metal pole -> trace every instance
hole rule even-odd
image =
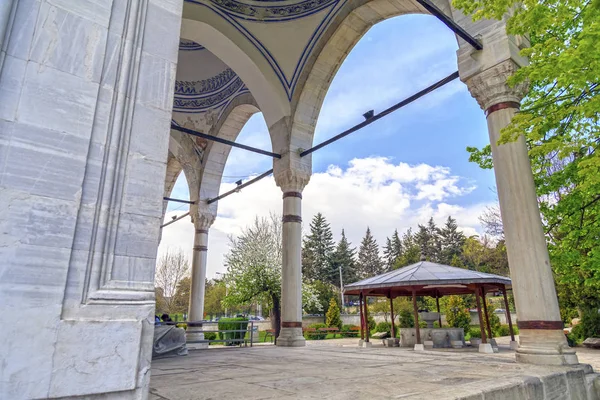
[[[393,112],[411,103],[438,88],[460,77],[458,71],[457,71],[452,74],[402,101],[361,123],[311,148],[300,153],[300,156],[303,157],[344,137],[358,130],[363,128]]]
[[[180,203],[191,204],[195,204],[195,202],[193,201],[185,200],[181,199],[177,199],[168,197],[163,197],[163,200],[176,202]]]
[[[339,268],[340,282],[340,289],[341,303],[342,311],[344,308],[344,303],[343,286],[342,269],[340,264]]]
[[[238,143],[221,138],[196,131],[186,128],[171,124],[171,129],[185,133],[190,135],[195,136],[209,140],[214,141],[234,147],[240,148],[246,150],[260,154],[269,156],[275,158],[281,159],[281,155],[260,149]]]
[[[207,204],[210,204],[217,201],[222,199],[234,193],[238,193],[241,189],[246,187],[272,174],[273,173],[273,169],[269,169],[271,170],[267,171],[260,175],[254,178],[249,181],[238,186],[236,188],[229,191],[215,198],[207,200]]]
[[[163,228],[180,220],[186,217],[191,213],[189,211],[179,217],[160,226],[160,228]]]

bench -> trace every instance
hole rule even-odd
[[[274,338],[275,330],[273,329],[268,329],[266,330],[265,331],[265,335],[263,339],[263,342],[266,342],[267,338],[270,338],[270,342],[272,343]]]

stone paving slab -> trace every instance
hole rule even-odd
[[[583,374],[567,367],[544,367],[515,363],[513,351],[499,339],[500,354],[481,354],[468,349],[449,351],[434,350],[419,352],[404,348],[387,348],[376,345],[371,348],[358,348],[356,338],[311,342],[304,348],[283,348],[272,346],[245,348],[214,349],[191,351],[188,356],[153,360],[150,400],[252,399],[353,399],[429,399],[442,400],[446,399],[487,400],[519,398],[546,398],[545,393],[556,399],[581,398],[576,392],[573,397],[565,393],[566,371]],[[600,360],[600,351],[593,353],[586,351],[580,355],[582,363],[591,360],[595,363]],[[543,384],[546,391],[541,396],[538,392]],[[527,378],[536,384],[526,385]]]

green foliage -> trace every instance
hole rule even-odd
[[[378,323],[375,328],[375,332],[387,332],[391,334],[392,323],[384,321],[379,323]]]
[[[341,330],[342,326],[342,322],[340,314],[340,310],[336,301],[335,298],[331,298],[328,310],[326,314],[326,325],[329,327],[336,327]]]
[[[345,337],[358,337],[360,333],[360,328],[359,326],[351,325],[343,325],[342,330],[342,336]]]
[[[452,327],[459,328],[463,328],[465,335],[469,333],[470,326],[471,320],[470,314],[461,296],[449,296],[446,309],[446,319],[448,324]]]
[[[245,337],[247,326],[248,325],[245,317],[237,317],[235,318],[223,318],[219,319],[218,324],[218,330],[243,330],[243,332],[220,332],[218,337],[222,340],[241,339]],[[226,345],[235,345],[239,344],[239,342],[225,342]],[[240,321],[246,321],[246,322],[238,322]]]
[[[391,238],[386,238],[386,244],[383,249],[384,255],[384,259],[386,270],[390,270],[393,269],[398,259],[402,256],[403,252],[403,247],[402,242],[396,229],[393,234]]]
[[[366,234],[361,243],[358,254],[358,261],[357,265],[360,277],[361,278],[366,278],[375,276],[382,273],[384,269],[383,264],[379,256],[379,248],[374,238],[371,233],[370,228],[367,228]]]
[[[216,340],[217,338],[217,333],[213,332],[208,332],[204,333],[204,339],[207,340]]]
[[[427,322],[423,321],[420,320],[419,323],[419,327],[422,328],[427,328]]]
[[[471,326],[469,330],[469,334],[471,338],[480,338],[482,337],[481,333],[481,329],[478,327],[473,327]]]
[[[487,310],[487,314],[489,319],[490,327],[493,333],[500,329],[500,325],[501,325],[499,317],[494,312],[495,307],[494,307],[489,298],[487,300],[486,298]]]
[[[369,315],[368,318],[368,325],[369,331],[372,331],[376,328],[376,324],[375,320],[373,316]]]
[[[305,332],[305,337],[306,339],[317,340],[324,340],[327,336],[327,332],[323,332],[318,330],[321,328],[325,328],[329,327],[326,324],[322,323],[314,323],[316,324],[311,324],[307,327],[316,330],[314,331],[309,331]]]
[[[347,240],[344,230],[342,230],[341,238],[332,256],[332,266],[335,276],[332,282],[339,288],[339,269],[341,266],[343,283],[348,284],[353,283],[359,280],[355,257],[356,249],[351,247],[351,243]]]
[[[572,330],[573,337],[575,338],[577,342],[581,342],[587,338],[591,337],[595,338],[600,337],[600,315],[599,311],[597,307],[587,307],[582,310],[582,314],[580,323],[574,326]]]
[[[317,213],[313,218],[310,224],[310,232],[303,240],[302,258],[303,274],[308,281],[313,281],[318,280],[332,284],[339,284],[339,276],[336,269],[334,270],[332,263],[334,248],[334,244],[332,232],[329,224],[321,213]]]
[[[504,325],[500,325],[494,333],[496,337],[509,336],[510,336],[510,330],[509,325],[505,324]],[[514,335],[518,335],[518,327],[514,326],[513,325],[513,329]]]
[[[528,36],[532,45],[521,52],[531,62],[514,74],[509,83],[515,85],[527,81],[529,89],[519,112],[508,127],[503,130],[500,143],[511,142],[524,135],[528,147],[549,249],[551,264],[558,284],[561,307],[569,309],[562,317],[568,320],[578,306],[588,307],[600,299],[600,248],[597,244],[600,236],[600,159],[597,152],[600,139],[600,77],[600,4],[598,0],[544,0],[523,2],[515,0],[454,0],[455,6],[469,13],[474,11],[474,18],[500,18],[510,9],[511,15],[507,23],[507,32],[521,38]],[[491,167],[490,146],[479,149],[469,148],[471,160],[484,167]]]
[[[412,312],[410,310],[406,309],[401,309],[398,316],[400,329],[401,328],[410,328],[414,327],[414,316]]]

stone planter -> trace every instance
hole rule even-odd
[[[474,346],[478,346],[480,345],[482,341],[481,338],[471,338],[470,341],[471,345]]]

